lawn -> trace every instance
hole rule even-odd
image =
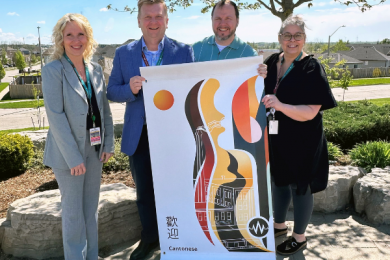
[[[363,79],[353,79],[350,85],[350,87],[357,86],[377,85],[386,84],[390,84],[390,78],[365,78]]]
[[[0,103],[0,109],[9,109],[26,108],[37,108],[37,100],[32,100],[30,101],[26,101],[14,102]],[[40,99],[39,104],[42,108],[44,105],[44,101]]]
[[[35,129],[32,127],[29,128],[17,129],[1,130],[0,129],[0,134],[5,134],[16,133],[26,131],[32,131],[43,130],[42,128],[40,129],[39,130],[37,126]],[[49,129],[49,127],[45,127],[44,129]]]
[[[377,99],[367,100],[370,102],[378,106],[382,106],[386,104],[390,105],[390,98],[383,98],[381,99]],[[359,101],[346,101],[349,102],[355,102],[355,103]]]
[[[10,83],[0,83],[0,92],[2,92],[9,84]]]

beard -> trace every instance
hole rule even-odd
[[[220,36],[218,35],[218,31],[216,31],[214,30],[215,37],[220,41],[224,41],[228,39],[232,36],[235,35],[236,29],[238,27],[234,28],[235,29],[231,30],[230,34],[229,34],[225,36]]]

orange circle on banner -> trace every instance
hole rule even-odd
[[[156,93],[153,100],[156,107],[161,110],[167,110],[171,108],[174,102],[174,98],[171,92],[170,92],[166,90],[161,90]]]

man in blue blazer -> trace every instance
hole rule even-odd
[[[137,195],[137,204],[142,225],[141,242],[131,255],[130,260],[144,259],[147,254],[158,245],[158,234],[156,213],[152,175],[147,130],[146,125],[142,83],[145,79],[140,76],[140,67],[187,63],[194,61],[192,48],[188,45],[183,44],[169,38],[165,34],[168,24],[167,6],[163,0],[138,0],[138,23],[143,35],[141,39],[120,47],[116,51],[111,74],[107,90],[107,99],[117,102],[126,102],[126,107],[122,137],[122,151],[129,156],[131,172],[136,185]]]

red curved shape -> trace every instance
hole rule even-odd
[[[207,134],[205,132],[202,136],[202,141],[204,145],[205,149],[205,160],[201,171],[197,178],[197,183],[195,191],[195,209],[198,220],[203,231],[210,242],[214,245],[213,241],[212,241],[208,227],[207,205],[208,197],[208,188],[210,183],[210,179],[215,160],[214,154],[210,140]]]
[[[233,116],[237,129],[241,136],[245,141],[249,143],[253,143],[257,142],[261,139],[262,133],[260,126],[256,120],[256,116],[259,105],[256,95],[255,88],[255,83],[257,76],[255,76],[245,81],[237,90],[233,98],[232,105],[232,112]]]

